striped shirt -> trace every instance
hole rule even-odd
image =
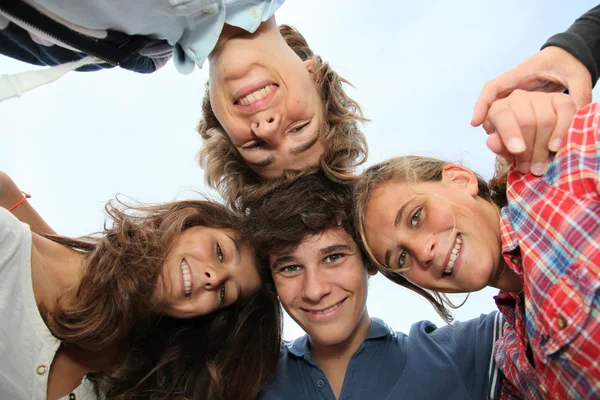
[[[522,175],[514,169],[508,176],[507,192],[509,205],[502,210],[501,234],[504,258],[510,268],[520,275],[524,284],[524,296],[514,293],[502,292],[494,299],[506,319],[505,334],[495,345],[495,358],[508,380],[502,389],[502,398],[523,397],[527,399],[600,399],[600,195],[596,189],[600,175],[598,122],[600,118],[600,104],[592,104],[578,111],[575,115],[568,133],[567,144],[557,153],[545,175],[540,178],[529,174]]]

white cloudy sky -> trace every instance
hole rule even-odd
[[[488,178],[492,172],[493,156],[485,146],[485,133],[469,126],[472,107],[482,84],[536,52],[550,35],[564,30],[579,16],[597,3],[589,0],[573,2],[546,0],[492,2],[475,0],[418,2],[408,1],[288,0],[277,13],[277,22],[295,25],[305,35],[310,45],[356,86],[350,92],[363,106],[366,116],[373,120],[364,127],[370,146],[369,165],[398,154],[419,153],[462,161]],[[157,73],[147,76],[116,70],[88,73],[72,73],[55,83],[0,104],[0,169],[10,174],[20,187],[33,195],[31,201],[54,229],[63,234],[75,236],[97,231],[103,227],[103,204],[118,192],[144,202],[159,202],[198,196],[192,191],[209,192],[203,185],[203,174],[194,160],[201,142],[194,129],[198,118],[207,68],[186,76],[180,75],[169,65]],[[378,276],[371,279],[368,305],[371,316],[382,318],[396,330],[407,331],[413,322],[427,318],[442,323],[427,302]],[[471,295],[465,306],[455,313],[458,319],[467,319],[492,310],[494,290],[488,289]],[[33,67],[0,56],[0,74],[19,72]],[[301,330],[288,317],[283,335],[289,340],[301,334]]]

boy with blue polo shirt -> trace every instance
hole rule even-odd
[[[409,335],[394,331],[379,319],[371,319],[366,306],[369,276],[377,272],[368,264],[355,238],[351,217],[351,187],[332,182],[321,174],[302,176],[290,185],[265,198],[251,210],[245,229],[271,270],[282,306],[307,334],[295,340],[284,343],[277,374],[261,393],[260,399],[435,399],[496,399],[499,376],[492,355],[492,345],[502,334],[502,321],[500,315],[493,313],[472,320],[438,328],[432,322],[422,321],[412,325]]]

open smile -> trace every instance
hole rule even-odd
[[[276,96],[279,86],[270,82],[261,82],[261,83],[246,87],[237,92],[234,97],[234,106],[238,109],[246,113],[251,113],[253,114],[264,109],[273,101]]]
[[[442,273],[442,278],[449,276],[451,276],[454,270],[454,267],[460,254],[460,252],[462,245],[462,236],[459,234],[457,234],[454,244],[448,255],[445,260],[444,269]]]
[[[181,282],[184,296],[187,298],[190,298],[192,292],[193,286],[193,277],[191,273],[191,270],[185,259],[183,259],[180,264],[181,276]]]

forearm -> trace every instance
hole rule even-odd
[[[575,21],[567,31],[553,36],[542,46],[542,49],[551,46],[559,47],[570,53],[585,65],[589,71],[592,79],[592,87],[596,84],[599,76],[600,56],[600,6],[596,6]]]
[[[12,210],[11,211],[19,220],[30,225],[33,232],[40,234],[57,234],[44,220],[29,203],[28,201],[24,201]],[[13,180],[6,174],[0,171],[0,206],[4,208],[8,209],[16,205],[23,199],[23,195]]]

